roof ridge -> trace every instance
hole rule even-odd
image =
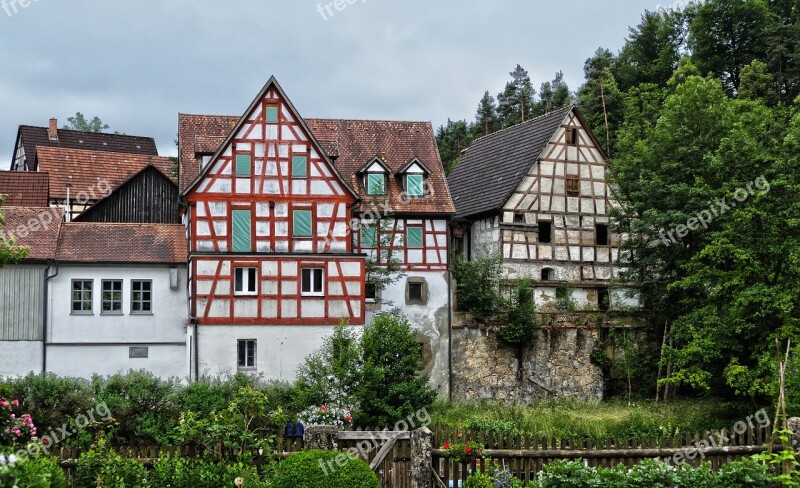
[[[368,122],[391,123],[421,124],[428,125],[432,125],[431,121],[416,120],[384,119],[377,119],[355,118],[339,118],[317,117],[303,117],[307,120],[333,121],[356,122]]]
[[[142,139],[155,139],[151,136],[142,136],[116,133],[102,132],[84,131],[72,129],[58,128],[57,130],[60,132],[64,131],[68,132],[89,134],[94,135],[98,135],[113,136],[133,138]],[[20,124],[19,127],[22,128],[22,127],[38,129],[48,130],[48,127],[44,126],[40,126],[24,124]]]
[[[513,125],[485,135],[477,138],[473,140],[472,144],[467,148],[464,151],[468,150],[476,143],[484,139],[489,137],[494,136],[512,129],[518,128],[524,125],[532,123],[540,119],[556,114],[557,112],[569,110],[573,109],[577,105],[573,103],[573,104],[554,110],[525,121]]]

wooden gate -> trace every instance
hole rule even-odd
[[[339,451],[353,453],[368,463],[381,481],[382,488],[410,488],[411,460],[410,431],[369,431],[357,430],[338,432]]]

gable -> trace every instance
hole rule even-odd
[[[200,174],[184,193],[188,195],[201,194],[254,196],[259,195],[281,198],[316,197],[355,200],[355,195],[339,174],[275,79],[271,78],[236,125],[211,159],[208,165],[201,169]]]

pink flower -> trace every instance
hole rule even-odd
[[[15,399],[13,402],[13,403],[15,407],[19,407],[19,401]]]

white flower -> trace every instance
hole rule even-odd
[[[8,457],[8,463],[13,466],[18,460],[17,456],[13,454],[10,454]]]
[[[6,464],[6,459],[4,455],[0,454],[0,467],[5,466]]]

